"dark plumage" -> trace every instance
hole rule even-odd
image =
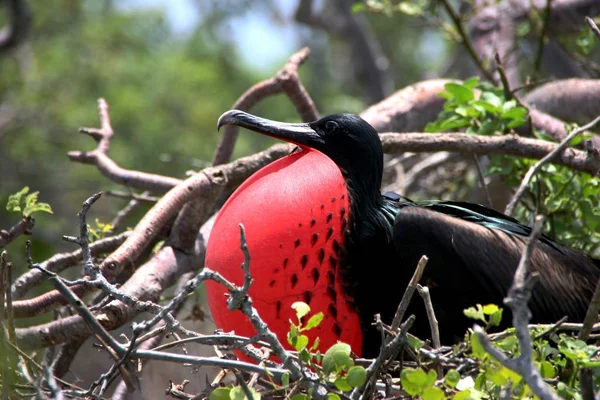
[[[474,323],[463,315],[463,309],[478,304],[494,303],[501,305],[510,285],[530,229],[509,217],[480,205],[447,201],[413,202],[392,194],[382,195],[380,191],[383,168],[383,152],[377,132],[367,122],[353,114],[334,114],[309,124],[288,124],[271,121],[233,110],[220,117],[219,125],[234,124],[294,143],[303,148],[314,148],[327,156],[341,169],[350,197],[349,221],[339,262],[342,280],[343,296],[358,314],[363,335],[363,356],[373,356],[378,352],[380,335],[371,324],[375,313],[380,313],[384,322],[390,322],[421,255],[430,257],[421,282],[429,287],[443,343],[452,344]],[[600,276],[600,262],[543,236],[531,259],[531,270],[539,272],[541,278],[534,289],[530,305],[533,322],[553,322],[566,315],[570,321],[582,321],[595,286]],[[417,316],[411,332],[422,338],[429,337],[430,331],[422,301],[417,295],[407,311]],[[510,315],[505,311],[503,326],[510,325]]]

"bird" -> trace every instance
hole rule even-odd
[[[312,343],[318,336],[322,352],[339,341],[349,344],[357,356],[376,357],[381,347],[381,334],[373,324],[376,313],[387,324],[391,323],[399,303],[422,255],[429,258],[420,282],[429,288],[434,311],[437,317],[442,344],[451,345],[461,340],[474,322],[462,310],[477,305],[495,304],[501,307],[532,229],[513,218],[481,205],[457,201],[413,201],[394,193],[382,193],[383,151],[378,132],[359,116],[347,113],[330,115],[310,123],[291,123],[274,121],[237,110],[230,110],[220,116],[217,126],[234,125],[297,145],[292,153],[258,170],[233,193],[220,210],[208,240],[205,265],[238,285],[243,284],[239,223],[245,228],[253,282],[248,293],[259,314],[286,347],[286,335],[296,317],[291,305],[298,301],[307,303],[313,313],[324,312],[322,324],[307,333]],[[565,316],[572,322],[582,322],[600,274],[600,261],[542,235],[534,249],[530,261],[530,270],[540,274],[529,302],[533,323],[553,323]],[[214,281],[206,284],[208,304],[218,329],[251,337],[257,333],[241,311],[227,311],[225,289]],[[422,299],[414,295],[405,314],[417,317],[408,332],[422,339],[431,338],[431,331]],[[510,312],[505,311],[499,328],[511,326]]]

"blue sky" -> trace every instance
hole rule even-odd
[[[298,48],[297,37],[297,26],[287,23],[277,24],[272,21],[267,13],[257,10],[231,20],[228,25],[232,36],[232,40],[237,46],[241,55],[250,66],[258,71],[269,69],[276,62],[286,57]],[[171,27],[176,33],[184,35],[190,32],[201,20],[201,15],[193,0],[128,0],[115,3],[118,7],[124,10],[139,8],[158,8],[164,10]],[[293,20],[294,2],[287,0],[273,0],[273,4],[277,6],[281,15],[288,21]]]

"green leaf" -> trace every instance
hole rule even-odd
[[[305,335],[301,335],[297,337],[297,339],[294,344],[294,348],[298,351],[305,349],[309,342],[309,338]]]
[[[48,203],[37,203],[35,204],[26,206],[24,210],[23,211],[23,216],[28,217],[32,215],[33,213],[38,212],[45,212],[51,214],[53,214],[51,207]]]
[[[435,370],[434,369],[430,369],[427,373],[427,378],[425,382],[425,386],[433,386],[435,382],[437,379],[437,374]]]
[[[294,302],[291,307],[296,310],[296,314],[299,321],[300,320],[310,312],[310,308],[309,305],[303,302]]]
[[[551,363],[547,361],[542,361],[540,364],[540,370],[541,374],[544,379],[551,379],[555,377],[556,375],[556,370],[552,364],[553,363]]]
[[[448,387],[453,388],[456,386],[460,379],[460,374],[457,370],[453,369],[451,369],[447,371],[447,372],[444,379],[444,382]]]
[[[327,400],[341,400],[341,399],[338,394],[332,393],[328,393],[327,398]]]
[[[337,373],[354,365],[354,361],[349,357],[351,349],[349,345],[345,343],[339,342],[338,343],[330,347],[325,354],[323,358],[322,366],[325,374]]]
[[[424,346],[425,342],[411,335],[412,336],[408,336],[408,342],[409,344],[413,349],[418,351],[418,350]]]
[[[445,399],[445,395],[444,391],[439,388],[435,387],[429,387],[425,389],[424,390],[422,394],[422,399],[425,400],[441,400]]]
[[[477,76],[475,76],[468,79],[463,82],[463,86],[464,86],[470,89],[475,89],[477,86],[480,80],[481,79]]]
[[[474,357],[481,360],[485,357],[487,353],[486,353],[477,336],[475,333],[472,333],[470,338],[471,340],[471,344],[472,352]]]
[[[292,400],[310,400],[310,396],[309,396],[305,394],[299,393],[294,395],[289,399]]]
[[[362,387],[365,383],[367,378],[367,374],[365,368],[361,366],[353,366],[348,372],[346,376],[347,381],[350,386],[355,387]]]
[[[511,109],[510,109],[502,113],[501,117],[505,119],[519,120],[524,122],[525,120],[525,116],[527,115],[527,111],[525,108],[521,107],[516,107]]]
[[[299,331],[297,327],[290,321],[290,330],[287,335],[288,342],[291,346],[295,347],[295,343],[297,340],[298,335],[299,337]]]
[[[440,131],[445,131],[453,129],[458,128],[464,127],[469,125],[469,121],[465,118],[463,118],[457,115],[454,115],[441,122],[438,127]]]
[[[309,330],[319,326],[323,319],[324,319],[324,315],[323,312],[320,312],[316,314],[312,316],[311,316],[303,330]]]
[[[320,343],[320,338],[317,337],[314,342],[310,349],[312,351],[314,351],[319,347]]]
[[[481,321],[487,323],[487,322],[484,315],[482,306],[479,304],[477,304],[476,307],[470,307],[464,310],[463,311],[463,312],[466,317]]]
[[[212,391],[212,392],[209,397],[209,400],[230,400],[230,394],[231,388],[229,387],[219,387]]]
[[[435,378],[437,375],[434,370],[434,375],[427,374],[422,368],[416,369],[406,368],[402,370],[400,379],[403,389],[409,394],[413,396],[421,394],[425,388],[432,386],[435,381]]]
[[[453,95],[456,100],[459,104],[464,104],[473,99],[474,98],[473,89],[467,87],[463,85],[451,82],[444,86],[446,90]]]
[[[306,363],[307,363],[310,361],[311,355],[309,351],[305,348],[304,348],[300,350],[298,355],[301,360]]]
[[[503,104],[503,100],[498,96],[493,93],[489,92],[484,92],[481,96],[480,101],[484,103],[485,104],[486,103],[494,107],[492,111],[496,114],[500,114],[499,113]]]
[[[499,130],[499,128],[500,124],[498,120],[493,119],[489,119],[482,123],[477,132],[478,135],[489,135]]]
[[[348,392],[350,391],[354,388],[348,384],[346,377],[339,377],[334,381],[334,385],[335,385],[337,389],[343,392]]]
[[[232,400],[247,400],[248,398],[245,394],[243,388],[240,386],[236,386],[231,389],[229,393],[229,399]],[[248,389],[252,395],[253,399],[254,400],[260,400],[261,396],[254,388],[248,387]]]
[[[367,8],[366,4],[361,2],[359,2],[353,4],[351,9],[352,13],[358,13],[366,10]]]
[[[9,196],[6,208],[9,212],[21,212],[25,205],[25,196],[29,191],[29,187],[26,186],[18,192]]]
[[[490,304],[483,306],[483,312],[484,314],[489,316],[490,317],[488,322],[490,326],[499,326],[502,319],[502,317],[503,309],[498,306],[494,304]]]
[[[290,376],[289,372],[285,372],[282,376],[281,378],[282,384],[284,387],[288,387],[290,382]]]

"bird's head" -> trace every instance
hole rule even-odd
[[[327,156],[337,164],[347,181],[349,188],[356,192],[367,200],[371,199],[376,200],[380,198],[379,193],[383,169],[383,155],[382,146],[377,131],[368,123],[357,115],[347,113],[330,115],[310,123],[287,123],[270,120],[255,116],[239,110],[231,110],[226,112],[219,118],[217,126],[219,128],[224,125],[235,125],[246,128],[271,137],[293,143],[305,149],[309,148],[317,150]]]

